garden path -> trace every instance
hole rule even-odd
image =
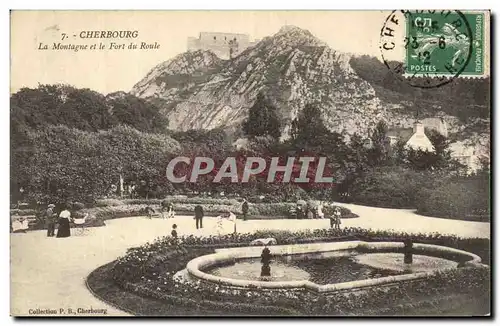
[[[160,236],[169,234],[173,223],[178,224],[178,234],[194,234],[201,235],[216,234],[216,218],[204,218],[204,229],[196,230],[192,217],[181,216],[168,220],[154,219],[150,220],[142,217],[125,218],[107,221],[105,227],[91,229],[83,236],[74,236],[65,239],[47,238],[44,231],[35,231],[24,234],[11,234],[11,315],[30,316],[30,309],[49,309],[107,308],[107,315],[127,315],[122,312],[101,302],[90,293],[85,285],[85,279],[92,270],[111,261],[124,254],[127,248],[143,244]],[[490,224],[486,223],[439,219],[415,215],[411,210],[395,210],[342,204],[361,217],[343,220],[343,226],[353,226],[367,228],[416,232],[439,232],[445,234],[454,234],[464,237],[490,237]],[[237,221],[237,232],[250,232],[260,229],[271,229],[294,230],[324,228],[329,226],[329,220],[257,220]],[[232,223],[224,222],[223,233],[229,233],[233,231]]]

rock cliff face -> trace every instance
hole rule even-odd
[[[285,26],[276,34],[261,41],[231,60],[221,60],[212,52],[200,50],[181,54],[153,68],[146,77],[133,86],[132,94],[155,101],[169,118],[170,128],[180,130],[204,128],[229,127],[237,125],[246,118],[248,108],[252,106],[259,92],[263,92],[280,110],[284,121],[283,138],[287,137],[289,130],[289,123],[307,103],[314,103],[320,108],[327,126],[334,131],[346,131],[350,134],[356,132],[364,134],[383,118],[390,125],[411,126],[414,121],[415,113],[411,99],[403,101],[392,101],[379,97],[373,85],[358,75],[352,65],[353,56],[336,51],[315,37],[308,31],[292,26]],[[439,106],[428,108],[447,121],[450,134],[457,132],[463,128],[455,117],[440,113]]]

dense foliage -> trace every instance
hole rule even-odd
[[[109,193],[111,185],[119,181],[120,175],[125,179],[134,179],[157,180],[164,175],[164,170],[172,154],[179,149],[178,143],[167,136],[159,134],[147,134],[130,127],[120,126],[108,130],[97,132],[89,132],[62,126],[49,126],[44,129],[35,131],[31,131],[26,134],[25,147],[14,149],[11,158],[11,185],[13,189],[12,196],[18,194],[18,189],[23,187],[25,199],[40,202],[56,201],[54,202],[77,201],[90,202]]]
[[[375,206],[399,208],[418,208],[422,214],[467,219],[489,214],[488,188],[489,170],[487,161],[479,174],[483,181],[474,181],[477,176],[467,176],[463,167],[451,157],[449,149],[450,140],[431,130],[425,130],[436,151],[429,152],[407,148],[401,143],[391,147],[386,140],[387,124],[382,120],[365,136],[332,132],[325,127],[320,110],[314,103],[308,103],[292,122],[289,140],[279,142],[280,130],[278,109],[261,92],[251,110],[242,130],[248,136],[246,145],[235,150],[233,136],[223,129],[167,132],[170,136],[160,133],[166,124],[155,106],[129,95],[120,93],[103,96],[89,90],[81,90],[59,85],[42,85],[35,89],[24,89],[11,96],[12,139],[11,174],[12,201],[24,200],[39,201],[54,200],[58,201],[75,200],[90,202],[102,197],[120,195],[120,191],[110,189],[118,186],[121,178],[126,185],[132,185],[135,191],[127,194],[134,198],[162,198],[169,195],[194,193],[233,194],[248,198],[254,202],[262,201],[272,203],[312,199],[346,201]],[[280,157],[280,165],[286,164],[286,158],[310,156],[315,158],[306,176],[314,181],[318,157],[326,157],[326,165],[322,176],[333,176],[334,183],[282,183],[283,173],[277,173],[274,184],[267,182],[267,169],[244,184],[231,182],[231,178],[223,178],[220,183],[212,181],[228,157],[236,157],[239,180],[247,157],[263,157],[269,163],[271,157]],[[173,184],[166,179],[165,168],[172,155],[193,158],[199,156],[210,157],[216,164],[212,172],[198,177],[197,181]],[[189,174],[191,167],[183,164],[177,173]],[[301,172],[297,165],[292,175],[292,180]]]
[[[481,174],[467,178],[450,178],[449,182],[444,183],[422,194],[420,200],[415,203],[419,214],[428,215],[438,217],[462,219],[486,222],[490,221],[491,211],[491,201],[490,178],[488,174]]]
[[[121,124],[130,126],[144,132],[162,132],[168,124],[166,118],[159,113],[159,108],[144,100],[124,92],[114,93],[105,96],[89,89],[79,89],[66,85],[39,85],[37,89],[24,88],[11,95],[10,101],[11,111],[11,136],[14,140],[24,133],[34,130],[42,130],[49,125],[62,125],[86,131],[94,131],[109,129]]]
[[[144,208],[149,207],[155,208],[159,211],[162,199],[137,199],[125,200],[107,199],[97,201],[96,207],[88,208],[87,211],[90,215],[106,219],[121,218],[119,217],[145,215]],[[237,218],[242,218],[242,203],[234,199],[227,199],[205,198],[196,197],[192,198],[176,198],[173,196],[169,196],[165,200],[172,205],[176,213],[181,215],[194,213],[194,209],[196,205],[202,205],[206,215],[216,216],[230,211],[237,215]],[[288,218],[293,219],[297,218],[296,210],[297,204],[294,202],[268,203],[249,203],[248,219],[271,219]],[[331,206],[323,208],[326,218],[333,215],[333,211],[336,207],[340,207],[342,219],[359,217],[344,207],[336,206]],[[314,210],[316,206],[316,202],[312,202],[308,205]],[[318,216],[313,217],[318,219]]]
[[[248,137],[269,136],[278,139],[281,134],[281,119],[279,116],[277,108],[261,93],[259,93],[255,102],[249,110],[249,114],[248,118],[243,125],[243,131]]]

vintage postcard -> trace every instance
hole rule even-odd
[[[32,317],[185,316],[491,316],[490,89],[490,10],[309,11],[11,11],[10,70],[10,249],[11,315]]]

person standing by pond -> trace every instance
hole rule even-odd
[[[176,231],[177,227],[177,226],[178,225],[174,224],[172,226],[171,236],[175,239],[177,239],[178,235],[177,230]]]
[[[334,213],[334,221],[335,227],[336,229],[340,229],[341,221],[341,211],[340,207],[336,207]]]
[[[306,206],[306,218],[309,219],[313,219],[315,218],[314,213],[315,213],[315,209],[313,205],[311,203],[307,203]]]
[[[330,228],[336,228],[337,210],[339,208],[334,206],[330,203],[329,203],[324,207],[325,209],[324,213],[329,220],[330,224]]]
[[[243,199],[242,210],[243,216],[243,220],[246,221],[247,219],[249,209],[249,205],[246,199]]]
[[[228,211],[228,216],[229,222],[230,220],[233,224],[233,234],[235,234],[237,233],[236,222],[237,224],[237,219],[235,214],[230,211]]]
[[[70,222],[71,214],[69,210],[67,205],[62,212],[59,214],[59,218],[58,223],[59,225],[56,238],[61,238],[70,237]]]
[[[196,229],[203,228],[203,224],[202,221],[204,216],[204,212],[202,206],[200,205],[196,205],[194,209],[196,224]]]
[[[322,219],[326,216],[324,216],[323,208],[323,204],[321,201],[317,207],[317,217]]]
[[[57,216],[54,212],[55,205],[53,204],[49,204],[47,209],[45,212],[45,222],[47,229],[47,237],[53,237],[55,234],[55,227]]]
[[[335,212],[331,212],[333,213],[329,213],[328,216],[330,223],[330,228],[334,228],[335,226]]]

